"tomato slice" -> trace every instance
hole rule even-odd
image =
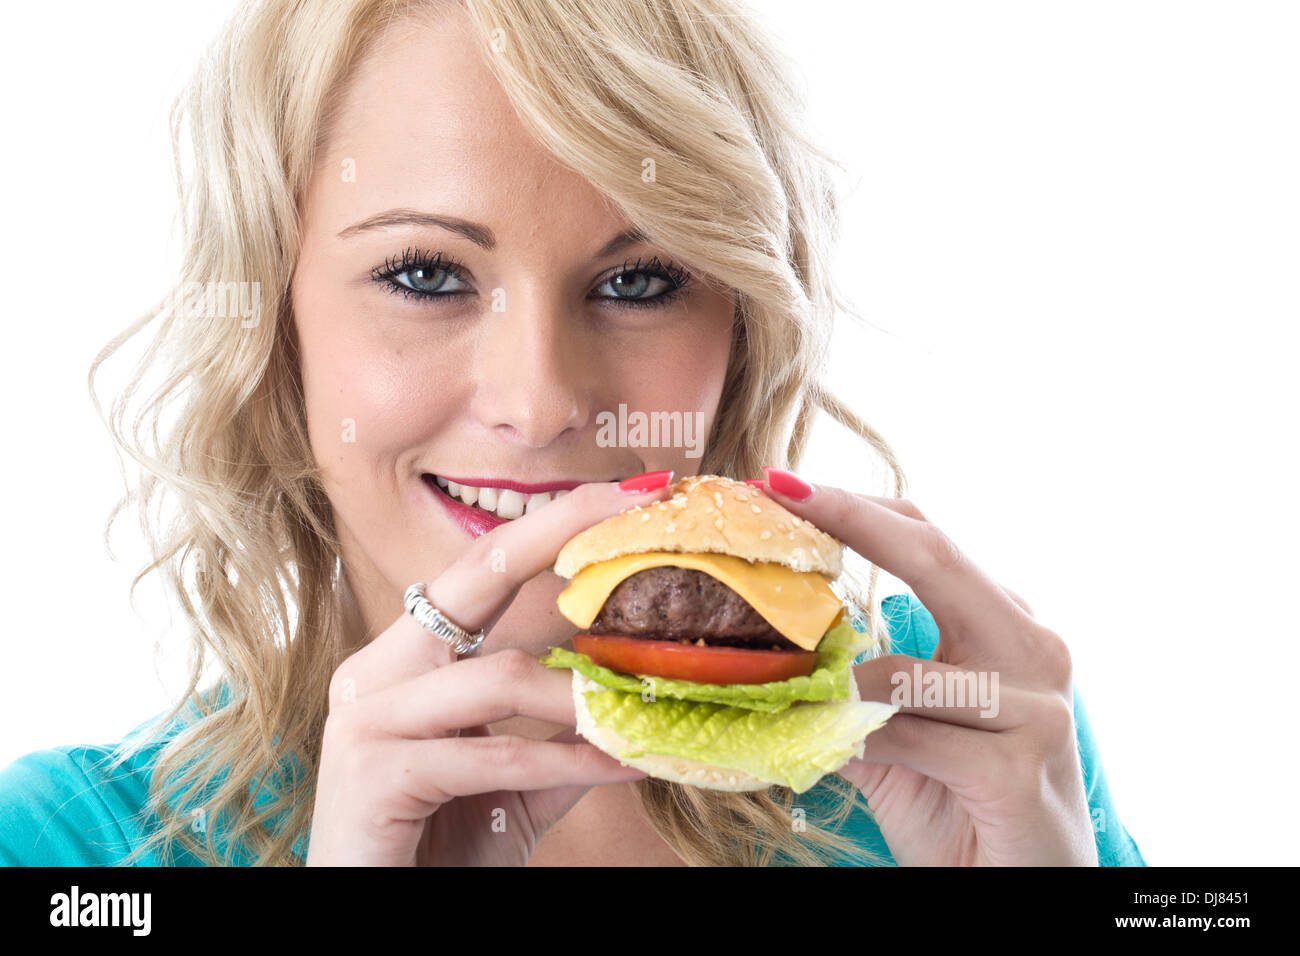
[[[814,668],[817,656],[815,651],[780,651],[725,647],[701,646],[670,641],[607,635],[574,635],[574,648],[600,665],[625,674],[655,676],[718,684],[757,684],[809,675]]]

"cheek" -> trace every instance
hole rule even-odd
[[[347,484],[393,473],[393,462],[427,436],[455,406],[455,397],[436,369],[424,367],[430,358],[427,351],[403,355],[402,346],[388,343],[370,330],[378,327],[350,305],[311,300],[294,298],[301,348],[303,385],[309,436],[318,464],[336,483]]]
[[[729,302],[715,300],[709,309],[693,309],[687,321],[608,353],[609,388],[606,393],[609,411],[617,413],[617,403],[625,403],[628,411],[698,413],[703,436],[711,428],[725,380],[732,340],[732,314]]]
[[[702,411],[711,414],[720,395],[726,367],[728,343],[708,343],[695,336],[689,343],[674,342],[620,371],[621,392],[630,406],[651,410],[678,411]]]
[[[668,410],[712,410],[720,393],[725,376],[732,340],[732,314],[728,300],[710,296],[701,307],[693,308],[684,321],[666,327],[662,334],[649,338],[643,346],[624,356],[620,379],[641,394],[658,397],[658,407]]]

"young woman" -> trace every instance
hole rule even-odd
[[[7,863],[409,864],[1142,863],[1114,812],[1072,680],[1067,643],[970,562],[903,495],[904,476],[886,442],[818,383],[837,303],[829,270],[836,212],[829,160],[800,133],[799,106],[780,55],[732,0],[642,0],[406,2],[257,0],[240,7],[177,108],[193,142],[182,272],[167,299],[108,346],[97,364],[148,324],[158,323],[147,358],[165,376],[144,410],[146,422],[181,403],[155,446],[128,437],[122,425],[147,369],[114,404],[110,427],[143,469],[136,507],[171,501],[172,520],[154,522],[155,562],[191,617],[197,662],[185,698],[114,748],[63,747],[24,756],[0,775],[0,858]],[[536,658],[573,633],[554,605],[563,582],[549,570],[561,546],[578,531],[624,508],[664,498],[669,477],[700,473],[758,477],[769,494],[872,561],[864,622],[895,652],[855,668],[863,698],[889,700],[891,673],[920,662],[927,672],[990,671],[1000,675],[998,715],[989,720],[972,707],[905,707],[867,741],[866,755],[808,792],[721,793],[668,784],[623,767],[575,735],[568,672],[544,669]],[[812,485],[793,474],[818,407],[861,436],[895,475],[889,498]],[[602,442],[597,417],[619,410],[678,413],[699,423],[703,451]],[[476,653],[461,657],[402,609],[414,583],[449,620],[486,636]],[[917,595],[876,600],[876,565],[906,581]],[[220,675],[200,691],[209,661]]]

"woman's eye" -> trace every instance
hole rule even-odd
[[[657,256],[643,266],[641,260],[625,263],[621,271],[598,285],[592,297],[618,307],[632,307],[645,308],[666,306],[678,297],[691,280],[690,273],[670,262],[666,264],[660,262]],[[609,295],[599,294],[607,286],[613,293]]]
[[[597,292],[607,286],[614,290],[612,296],[596,296],[601,298],[638,299],[655,298],[674,286],[663,278],[643,271],[637,272],[624,272],[612,277],[597,287]]]
[[[372,270],[372,278],[388,291],[405,297],[432,302],[457,298],[474,292],[464,267],[455,259],[413,248],[403,252],[401,257],[387,260],[383,266]],[[671,263],[662,265],[656,257],[644,266],[640,260],[626,262],[621,270],[596,286],[589,297],[618,307],[641,307],[664,306],[673,301],[690,281],[690,274]]]
[[[455,282],[462,282],[449,269],[441,267],[416,267],[392,274],[392,278],[401,285],[417,293],[426,294],[464,291],[464,289],[453,288],[449,290],[444,288],[449,279]]]
[[[459,262],[444,255],[409,247],[399,258],[391,258],[371,272],[372,279],[388,292],[416,300],[433,301],[453,298],[472,291],[463,268]]]

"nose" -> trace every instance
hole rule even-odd
[[[557,295],[539,288],[513,290],[505,300],[505,311],[486,313],[482,320],[484,331],[473,359],[474,392],[470,410],[484,426],[508,440],[532,448],[544,448],[559,440],[576,438],[586,426],[590,412],[590,362],[570,333],[567,308]]]

